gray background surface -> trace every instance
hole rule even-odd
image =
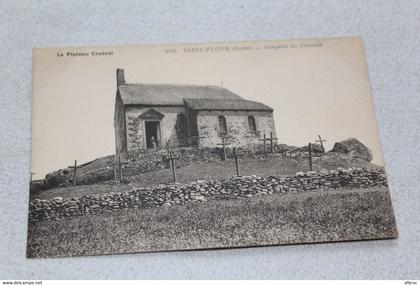
[[[28,1],[0,1],[0,71],[1,75],[0,132],[0,220],[0,279],[120,278],[125,279],[154,278],[269,278],[284,279],[353,278],[420,279],[420,191],[417,180],[420,173],[418,146],[420,139],[420,55],[420,1],[295,1],[52,1]],[[27,221],[31,114],[31,55],[33,47],[46,47],[92,45],[114,45],[158,43],[223,41],[349,36],[363,35],[366,47],[369,71],[381,140],[400,237],[395,240],[220,250],[143,254],[53,259],[28,260],[25,256]]]

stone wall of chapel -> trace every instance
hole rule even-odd
[[[276,136],[273,114],[269,111],[200,111],[197,115],[197,127],[200,137],[200,147],[217,147],[217,144],[222,142],[222,137],[233,146],[240,147],[244,147],[252,149],[255,145],[262,144],[262,141],[258,141],[263,137],[264,133],[268,138],[271,132],[275,138]],[[226,120],[227,133],[220,133],[219,123],[219,116],[224,116]],[[251,131],[248,121],[248,116],[253,116],[255,120],[256,132]]]

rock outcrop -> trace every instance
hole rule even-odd
[[[330,151],[333,152],[347,154],[347,155],[365,160],[370,162],[373,158],[371,150],[355,138],[350,138],[345,140],[338,142],[335,143],[333,149]]]

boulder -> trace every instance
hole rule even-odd
[[[353,157],[359,158],[370,162],[373,158],[371,150],[355,138],[351,138],[338,142],[335,143],[333,148],[331,152],[347,154]]]
[[[64,170],[60,169],[60,170],[52,172],[47,174],[45,178],[45,182],[47,189],[52,188],[54,188],[67,183],[67,181],[70,172],[68,170]]]
[[[39,180],[34,180],[30,182],[30,189],[31,193],[38,193],[43,190],[47,190],[48,188],[48,187],[45,180],[43,179]]]
[[[320,144],[314,143],[311,144],[312,148],[312,151],[315,153],[324,153],[324,149],[323,148]]]
[[[324,153],[324,150],[321,145],[316,143],[312,143],[311,145],[312,149],[312,152],[315,153]],[[300,149],[301,152],[308,152],[308,146],[305,146]]]

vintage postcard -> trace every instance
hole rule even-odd
[[[27,256],[33,258],[258,246],[397,238],[397,232],[377,130],[362,38],[344,38],[243,42],[106,47],[35,48],[33,54],[33,95],[31,172]]]

